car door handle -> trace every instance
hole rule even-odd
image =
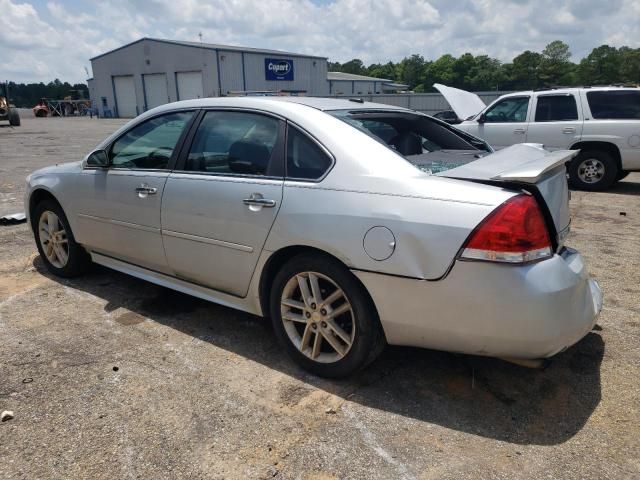
[[[576,132],[575,128],[573,127],[566,127],[562,129],[562,133],[565,134],[572,134]]]
[[[526,130],[522,128],[517,128],[512,132],[515,134],[525,134],[526,132]]]
[[[144,184],[141,185],[135,188],[135,191],[139,196],[154,195],[157,193],[157,188],[153,187],[149,187],[148,185]]]
[[[243,200],[243,204],[251,206],[258,206],[270,208],[275,207],[277,201],[273,200],[255,197],[251,197]]]

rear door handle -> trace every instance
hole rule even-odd
[[[565,134],[572,134],[576,132],[575,128],[573,127],[566,127],[562,129],[562,133]]]
[[[526,132],[526,130],[522,128],[517,128],[513,130],[514,134],[525,134]]]

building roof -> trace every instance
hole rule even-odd
[[[326,60],[326,57],[283,51],[279,50],[263,49],[248,47],[217,44],[196,42],[176,40],[151,38],[149,37],[145,37],[104,53],[90,59],[91,61],[146,40],[155,42],[164,43],[211,50],[265,54],[279,56],[314,58]]]
[[[393,80],[360,75],[341,72],[327,72],[327,79],[333,81],[371,81],[388,83],[393,82]]]

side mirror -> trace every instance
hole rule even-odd
[[[105,150],[97,150],[88,155],[86,159],[85,164],[86,167],[95,168],[107,168],[109,165],[109,158]]]
[[[486,121],[486,117],[484,113],[482,113],[478,116],[477,121],[480,124],[484,124]]]

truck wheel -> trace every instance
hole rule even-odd
[[[12,126],[20,126],[21,122],[20,123],[20,118],[18,113],[15,109],[11,109],[9,113],[9,124]]]
[[[615,183],[618,178],[618,168],[616,162],[611,155],[607,152],[595,150],[586,150],[581,152],[577,157],[573,159],[569,165],[569,182],[572,188],[589,191],[600,191],[605,190]]]
[[[618,175],[617,180],[618,181],[619,181],[625,178],[629,175],[630,172],[629,171],[621,170]]]

